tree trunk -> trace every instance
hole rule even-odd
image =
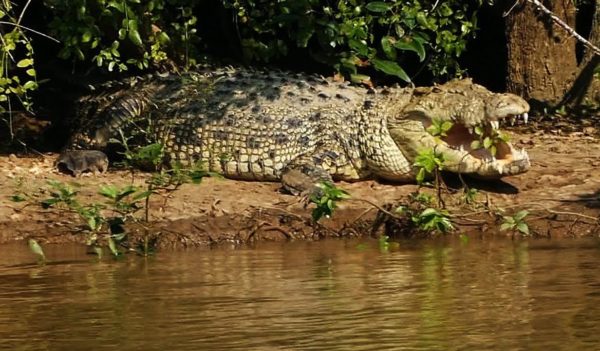
[[[527,99],[536,100],[544,103],[557,104],[571,87],[578,70],[576,51],[576,40],[568,35],[564,30],[552,22],[549,17],[535,9],[534,5],[527,1],[511,10],[506,20],[506,31],[508,50],[508,70],[507,89]],[[571,27],[575,28],[575,6],[573,0],[546,0],[544,5]]]

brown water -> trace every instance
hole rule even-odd
[[[309,243],[262,244],[255,248],[161,252],[158,256],[147,259],[132,257],[116,262],[109,259],[98,263],[79,246],[59,246],[45,248],[52,263],[38,267],[24,243],[0,247],[0,350],[488,350],[600,350],[600,241],[591,240],[514,242],[499,238],[493,241],[401,243],[398,249],[386,252],[379,249],[376,241],[330,241]]]

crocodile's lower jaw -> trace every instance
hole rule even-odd
[[[517,150],[512,145],[504,144],[510,149],[509,153],[504,154],[502,158],[497,158],[490,155],[487,157],[481,157],[474,156],[470,153],[454,149],[447,146],[442,146],[440,150],[445,157],[444,169],[450,171],[464,174],[468,174],[487,179],[497,179],[505,176],[514,175],[526,172],[531,166],[529,155],[525,150]]]
[[[439,147],[438,151],[444,155],[445,160],[444,169],[454,172],[465,174],[471,174],[481,178],[494,179],[526,172],[531,166],[529,155],[524,149],[518,150],[508,142],[500,141],[496,143],[496,153],[494,156],[491,151],[482,148],[480,149],[472,150],[470,146],[471,140],[467,139],[454,145],[444,142]]]

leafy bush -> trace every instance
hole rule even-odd
[[[455,1],[403,0],[385,1],[341,0],[335,3],[312,0],[284,0],[280,1],[258,0],[223,0],[224,4],[237,12],[242,47],[247,60],[268,62],[287,55],[291,46],[308,49],[314,59],[334,67],[338,71],[349,74],[353,81],[363,81],[368,78],[358,73],[361,67],[372,66],[378,71],[409,81],[409,75],[402,69],[410,54],[420,62],[424,62],[434,75],[455,75],[460,69],[456,60],[465,49],[467,40],[473,35],[476,28],[476,12],[482,1]]]
[[[20,26],[20,22],[21,16],[15,13],[10,1],[4,0],[0,0],[0,23],[5,25],[0,32],[0,118],[6,112],[10,112],[16,107],[21,108],[21,106],[28,108],[32,105],[28,93],[37,88],[36,72],[33,66],[34,62],[33,55],[33,47],[23,27]],[[10,125],[10,113],[8,118],[2,118],[6,123]]]
[[[110,71],[124,71],[133,66],[139,69],[144,69],[161,64],[169,58],[186,66],[196,63],[192,57],[193,45],[199,41],[195,27],[197,20],[186,0],[73,0],[69,1],[57,0],[44,0],[44,4],[51,12],[50,33],[64,44],[58,56],[64,59],[72,59],[76,61],[92,60],[100,67],[104,67]]]

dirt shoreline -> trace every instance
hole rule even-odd
[[[311,207],[307,208],[297,197],[279,193],[279,184],[208,178],[199,185],[185,185],[164,203],[164,199],[156,198],[152,204],[151,218],[153,231],[160,231],[159,246],[166,247],[204,246],[222,242],[242,243],[259,240],[314,240],[324,237],[369,235],[377,210],[370,204],[357,200],[341,202],[333,218],[321,220],[316,227],[310,220]],[[526,221],[536,236],[551,237],[597,236],[599,231],[597,218],[600,214],[600,144],[597,138],[576,133],[568,135],[555,135],[539,132],[534,134],[511,133],[513,143],[528,150],[532,160],[532,168],[528,173],[494,182],[471,181],[470,185],[480,190],[478,200],[496,208],[505,208],[507,216],[525,208],[531,212]],[[77,215],[51,209],[46,210],[34,202],[14,202],[9,198],[18,193],[42,199],[45,195],[43,191],[49,179],[79,183],[82,202],[98,199],[96,193],[99,185],[106,184],[126,185],[130,183],[130,175],[122,171],[111,171],[101,176],[88,176],[77,179],[55,172],[51,166],[57,154],[50,154],[42,159],[0,155],[0,243],[22,240],[32,237],[44,243],[85,242],[85,235],[73,233],[73,223],[78,223]],[[460,193],[447,199],[450,211],[456,214],[457,232],[472,235],[511,235],[498,230],[502,219],[479,208],[469,209],[455,205]],[[355,183],[339,183],[338,186],[350,192],[354,198],[361,198],[382,206],[405,197],[416,189],[415,185],[380,184],[374,180]],[[137,183],[144,181],[138,176]]]

